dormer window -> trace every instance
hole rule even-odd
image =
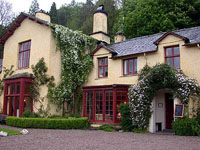
[[[19,53],[18,68],[20,69],[24,68],[28,68],[29,66],[30,59],[30,55],[31,41],[27,41],[27,42],[20,43],[19,49]]]
[[[179,46],[175,46],[173,47],[169,47],[165,48],[165,62],[177,69],[180,69],[180,51]]]
[[[108,58],[106,57],[104,58],[99,58],[98,61],[98,77],[101,78],[109,76],[108,75]]]
[[[137,58],[130,58],[132,59],[127,59],[123,60],[123,74],[124,76],[129,75],[133,75],[137,74]]]

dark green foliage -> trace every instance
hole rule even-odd
[[[104,124],[97,129],[102,130],[109,128],[112,129],[114,129],[112,125],[110,124]]]
[[[69,115],[68,116],[68,117],[75,118],[80,118],[81,117],[80,114],[71,114]]]
[[[7,117],[6,120],[6,124],[10,126],[12,126],[24,128],[33,128],[50,129],[87,129],[88,127],[88,118],[78,118],[64,119],[60,119],[42,118],[23,118],[11,117]]]
[[[48,89],[51,90],[54,86],[55,88],[54,78],[53,76],[49,77],[47,74],[48,68],[45,63],[44,58],[41,58],[36,65],[32,65],[31,67],[33,72],[33,78],[34,78],[31,91],[31,95],[33,100],[39,102],[40,102],[40,109],[39,107],[38,111],[43,117],[48,116],[48,110],[44,110],[43,101],[44,101],[44,97],[40,97],[40,93],[39,91],[41,86],[43,85],[47,85]]]
[[[4,66],[3,71],[4,72],[3,75],[2,79],[0,79],[0,95],[1,95],[4,89],[4,82],[6,78],[10,76],[14,73],[13,68],[15,66],[11,65],[10,69],[6,69]]]
[[[121,17],[125,16],[125,32],[129,39],[130,38],[157,33],[172,30],[186,28],[200,25],[200,15],[196,15],[200,13],[199,5],[200,7],[200,0],[166,0],[168,1],[160,0],[125,0],[123,7],[120,13],[123,14]],[[121,22],[117,23],[121,25]]]
[[[116,129],[109,128],[105,128],[104,131],[107,132],[114,132],[115,130]]]
[[[172,125],[173,131],[174,131],[176,135],[183,136],[193,136],[200,135],[200,125],[199,125],[197,120],[193,118],[188,118],[184,117],[184,118],[175,119],[177,120],[173,122]]]
[[[49,12],[49,14],[51,18],[51,22],[57,24],[58,22],[57,17],[58,19],[57,15],[57,11],[56,4],[57,3],[53,2],[51,8]]]
[[[115,130],[113,126],[109,124],[105,124],[103,125],[98,128],[99,130],[103,130],[107,132],[114,132]]]
[[[59,119],[65,119],[67,118],[57,115],[51,115],[53,116],[48,116],[48,118]]]
[[[27,118],[40,118],[40,115],[36,113],[32,112],[29,110],[25,110],[22,115],[22,117]]]
[[[99,5],[104,4],[105,6],[105,10],[108,14],[108,28],[109,34],[113,35],[115,34],[113,31],[113,26],[117,20],[118,12],[117,4],[117,0],[99,0],[94,3],[94,0],[87,0],[86,3],[78,3],[74,1],[73,0],[70,4],[63,6],[57,10],[58,22],[58,24],[60,24],[69,28],[73,30],[80,30],[85,34],[89,34],[93,32],[92,27],[93,29],[93,14],[96,9]]]
[[[130,115],[130,109],[128,104],[125,104],[121,103],[120,106],[120,111],[122,118],[121,116],[121,120],[120,125],[121,125],[123,130],[126,131],[132,131],[133,129],[133,127],[132,122],[130,117],[131,113]]]

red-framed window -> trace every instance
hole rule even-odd
[[[88,117],[90,122],[96,122],[115,123],[119,123],[121,120],[121,115],[119,111],[119,107],[121,103],[127,102],[128,98],[128,94],[127,96],[128,90],[128,86],[122,86],[120,85],[116,87],[108,86],[96,87],[92,88],[90,87],[86,87],[84,88],[83,97],[83,115],[84,117]]]
[[[19,54],[18,67],[19,69],[23,68],[27,68],[29,67],[30,55],[31,41],[25,41],[27,42],[20,43],[19,50]]]
[[[175,46],[171,47],[166,47],[165,50],[165,62],[177,69],[180,69],[180,50],[179,46]]]
[[[30,78],[17,78],[19,79],[6,80],[5,83],[4,97],[3,112],[5,115],[14,116],[21,116],[24,111],[24,110],[28,110],[33,111],[33,102],[31,97],[32,79]]]
[[[106,57],[102,58],[99,58],[98,61],[98,77],[101,78],[109,76],[108,75],[108,58]]]
[[[132,59],[127,59],[123,60],[123,75],[133,75],[137,74],[137,58],[130,58]]]

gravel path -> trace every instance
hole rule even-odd
[[[60,130],[38,129],[28,129],[30,133],[27,135],[18,135],[6,137],[0,137],[0,150],[200,150],[200,137],[192,137],[178,136],[168,135],[146,134],[136,134],[129,132],[120,133],[118,132],[106,132],[102,131],[82,130]]]

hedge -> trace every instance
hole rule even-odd
[[[183,136],[195,136],[200,135],[200,125],[199,125],[197,120],[195,118],[191,118],[183,117],[185,118],[181,118],[175,119],[177,120],[173,122],[172,125],[173,131],[174,131],[176,135]]]
[[[33,128],[50,129],[87,129],[89,125],[88,120],[88,118],[76,118],[64,119],[60,119],[42,118],[25,118],[11,117],[7,117],[6,120],[6,124],[10,126],[12,126],[24,128]]]

